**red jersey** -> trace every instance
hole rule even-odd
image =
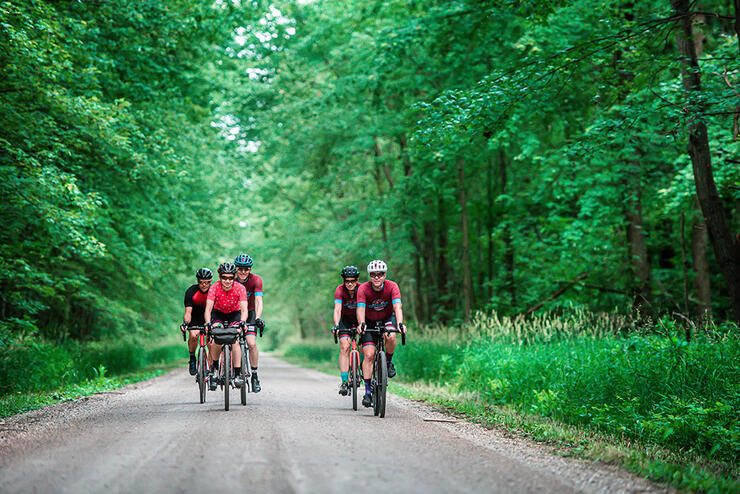
[[[262,282],[263,284],[262,278],[258,275],[250,273],[244,283],[242,283],[237,279],[237,283],[245,287],[247,295],[248,303],[248,311],[255,310],[255,297],[258,296],[262,297],[263,293]]]
[[[233,284],[232,289],[227,292],[223,290],[220,280],[212,284],[208,292],[207,300],[214,301],[214,309],[224,313],[230,313],[240,310],[240,302],[247,300],[246,290],[243,285],[236,283]]]
[[[393,313],[393,304],[401,301],[400,289],[396,283],[386,279],[380,291],[375,291],[372,287],[371,281],[361,284],[357,291],[357,307],[366,307],[365,313],[366,320],[370,322],[384,321],[390,318]]]
[[[348,317],[346,318],[356,319],[357,295],[358,290],[357,287],[352,295],[343,283],[335,289],[335,304],[341,304],[342,306],[341,313],[342,317]]]

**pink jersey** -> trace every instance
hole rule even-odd
[[[401,303],[401,296],[399,287],[394,281],[386,280],[383,285],[381,291],[375,291],[372,287],[372,282],[363,283],[357,290],[357,307],[365,307],[365,312],[366,320],[370,322],[383,321],[389,319],[393,313],[393,303]]]
[[[223,290],[220,280],[211,285],[208,294],[207,300],[214,301],[214,307],[213,308],[224,313],[228,313],[240,310],[240,302],[248,300],[246,290],[243,285],[236,283],[233,284],[232,289],[227,292]]]
[[[258,275],[250,273],[243,285],[238,279],[236,284],[240,284],[245,287],[247,295],[248,301],[248,311],[255,310],[255,296],[263,297],[263,293],[262,282],[263,284],[262,278]]]
[[[354,294],[351,295],[349,291],[343,283],[335,289],[335,304],[341,304],[342,306],[341,313],[342,317],[348,317],[346,318],[356,319],[357,295],[357,289],[355,289]]]

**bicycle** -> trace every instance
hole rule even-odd
[[[199,331],[199,347],[197,351],[196,364],[197,366],[196,379],[199,389],[199,395],[200,403],[205,403],[206,399],[207,383],[207,377],[210,372],[210,365],[208,357],[207,359],[206,341],[207,337],[206,335],[205,326],[196,325],[190,326],[182,325],[181,328],[183,335],[183,340],[186,341],[187,339],[186,331],[197,330]]]
[[[364,332],[378,334],[378,340],[376,343],[376,349],[371,380],[371,390],[373,401],[373,407],[374,415],[384,419],[386,409],[387,375],[387,359],[385,351],[385,339],[382,337],[387,333],[401,333],[402,339],[402,345],[405,345],[405,334],[396,328],[390,330],[385,327],[385,322],[378,321],[373,323],[369,323]]]
[[[349,373],[348,373],[350,388],[349,392],[352,397],[352,407],[355,412],[358,409],[357,402],[357,389],[360,382],[362,382],[362,377],[360,366],[360,354],[357,348],[357,327],[353,327],[348,330],[350,334],[349,336],[351,341],[350,356]],[[334,333],[335,344],[338,343],[337,333]]]
[[[216,384],[220,385],[224,392],[224,403],[225,411],[228,411],[230,405],[229,396],[230,388],[237,387],[234,382],[232,352],[232,345],[238,341],[244,338],[243,332],[239,326],[231,325],[227,326],[216,326],[211,328],[210,333],[210,337],[215,344],[223,346],[219,359],[218,375],[214,377]],[[242,405],[246,405],[246,396],[245,383],[241,385]],[[245,368],[242,367],[240,376],[244,380]],[[244,353],[243,351],[242,364],[245,362]],[[241,347],[243,350],[246,345]]]

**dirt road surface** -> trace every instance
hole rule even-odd
[[[373,416],[372,409],[351,410],[351,399],[337,395],[338,378],[291,365],[263,354],[260,371],[264,391],[248,395],[248,406],[241,406],[238,393],[232,392],[231,411],[224,411],[222,391],[209,392],[206,404],[198,403],[197,386],[185,369],[178,369],[160,377],[119,390],[13,417],[0,422],[0,493],[225,493],[238,492],[269,493],[453,493],[457,492],[522,493],[562,493],[673,492],[616,469],[551,455],[546,448],[465,422],[439,422],[451,419],[424,405],[390,395],[385,419]]]

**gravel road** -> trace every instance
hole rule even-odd
[[[238,393],[232,393],[231,411],[224,411],[222,391],[209,392],[206,404],[198,403],[195,380],[183,369],[118,390],[20,415],[0,422],[0,493],[190,493],[194,492],[319,493],[335,492],[414,493],[491,492],[500,493],[561,493],[674,492],[616,469],[552,455],[542,446],[463,422],[438,422],[451,419],[425,405],[389,395],[386,419],[374,417],[371,409],[351,410],[351,399],[337,395],[338,378],[288,364],[273,357],[262,355],[260,373],[264,391],[248,395],[248,406],[240,405]]]

